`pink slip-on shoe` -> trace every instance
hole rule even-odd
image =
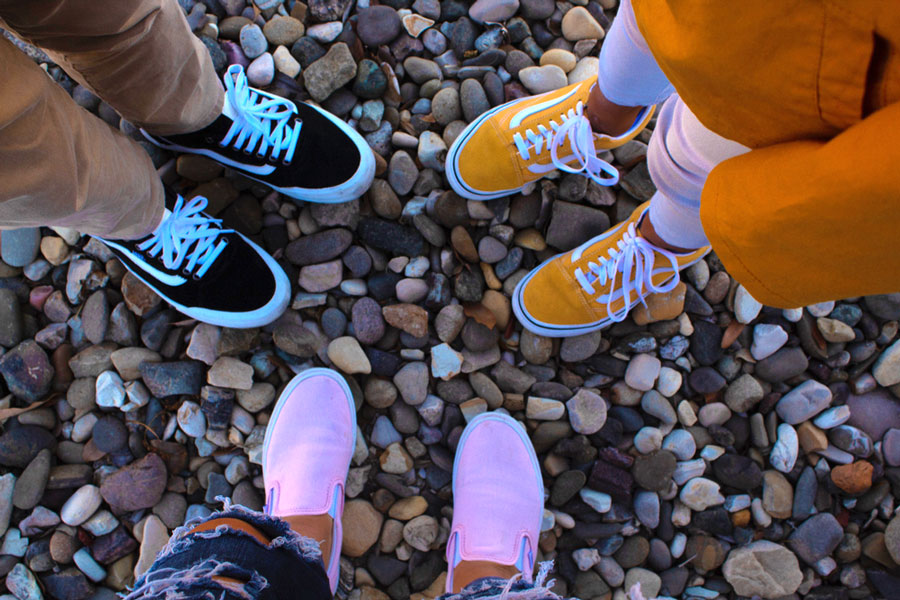
[[[457,446],[453,472],[453,492],[454,502],[453,521],[447,547],[448,572],[446,591],[452,594],[454,570],[462,561],[484,561],[505,565],[513,565],[521,572],[524,581],[532,582],[543,509],[544,490],[540,468],[534,449],[523,426],[510,416],[497,412],[478,415],[466,427]]]
[[[345,483],[355,446],[357,425],[354,400],[346,381],[335,371],[323,368],[311,368],[295,376],[283,391],[274,409],[266,431],[263,450],[263,470],[266,492],[266,513],[279,517],[329,514],[334,522],[331,552],[327,570],[332,592],[336,591],[339,578],[342,535],[341,517],[344,505]]]

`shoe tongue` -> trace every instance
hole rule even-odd
[[[236,111],[232,105],[227,95],[226,96],[223,105],[222,115],[226,116],[233,121],[236,117]]]

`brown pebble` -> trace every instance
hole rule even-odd
[[[703,292],[703,296],[709,303],[714,305],[723,301],[728,293],[730,286],[730,277],[725,271],[720,271],[712,275],[712,276]]]
[[[458,225],[453,228],[451,232],[451,244],[458,254],[466,261],[472,263],[478,263],[479,257],[475,245],[468,231],[463,227]]]
[[[52,559],[59,564],[69,564],[72,560],[73,555],[80,545],[76,539],[62,531],[57,531],[52,534],[50,541],[49,550]]]
[[[670,292],[653,294],[646,299],[646,307],[640,303],[631,314],[635,323],[641,326],[660,321],[671,320],[677,318],[683,310],[685,300],[686,286],[682,281]]]
[[[69,361],[74,354],[74,350],[71,344],[63,343],[52,352],[51,361],[55,370],[54,385],[54,389],[58,391],[66,391],[74,378],[71,368],[69,366]]]
[[[868,536],[862,540],[862,555],[891,569],[897,568],[887,549],[885,541],[885,534],[881,532],[877,532]]]
[[[828,445],[827,434],[807,420],[797,427],[797,433],[800,445],[804,452],[809,453],[825,450]]]
[[[721,342],[721,348],[725,349],[731,346],[745,328],[745,325],[735,320],[730,323],[724,333]]]
[[[746,527],[750,524],[751,516],[751,511],[748,509],[744,509],[731,514],[731,519],[734,527]]]
[[[384,319],[391,325],[406,332],[415,337],[421,337],[427,334],[428,330],[428,314],[425,309],[419,306],[411,304],[397,304],[383,307],[382,311]]]
[[[873,465],[866,461],[862,460],[846,465],[839,465],[832,469],[831,474],[832,480],[837,487],[851,495],[861,494],[868,490],[872,485]]]

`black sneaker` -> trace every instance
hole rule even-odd
[[[114,240],[98,238],[108,246],[131,272],[186,316],[211,324],[236,328],[248,328],[266,325],[279,317],[286,308],[290,294],[290,283],[285,273],[272,257],[241,234],[221,227],[221,221],[210,217],[201,211],[207,206],[207,199],[199,196],[189,200],[166,190],[166,213],[159,227],[148,237],[138,240]]]
[[[361,135],[336,116],[309,104],[294,102],[250,87],[241,65],[231,65],[224,75],[226,91],[223,112],[213,123],[201,130],[185,134],[159,136],[140,130],[147,139],[165,149],[207,156],[294,199],[322,203],[337,203],[350,201],[362,195],[369,187],[374,177],[375,163],[372,151]]]

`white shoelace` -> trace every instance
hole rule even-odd
[[[165,267],[171,270],[181,269],[182,273],[199,279],[206,273],[227,245],[227,240],[219,239],[221,234],[234,232],[232,230],[219,228],[221,221],[202,214],[208,203],[206,198],[197,196],[185,203],[184,198],[179,195],[173,210],[147,240],[136,245],[138,249],[151,257],[159,258]]]
[[[284,151],[282,162],[288,165],[293,158],[302,124],[298,123],[294,126],[288,125],[297,111],[296,106],[290,101],[249,87],[245,73],[240,65],[231,65],[224,78],[226,90],[226,102],[230,103],[235,112],[232,125],[220,144],[242,150],[248,154],[255,151],[258,157],[269,156],[276,161]]]
[[[606,301],[607,312],[611,321],[620,322],[625,319],[632,305],[632,293],[646,307],[645,297],[651,293],[665,293],[675,288],[680,280],[677,258],[675,254],[655,246],[637,234],[634,223],[631,223],[615,247],[608,250],[608,256],[599,255],[596,262],[588,261],[588,273],[584,272],[581,267],[574,268],[574,276],[587,294],[597,295],[594,284],[609,285]],[[653,281],[654,269],[656,251],[669,261],[673,277],[662,285],[655,285]],[[571,256],[572,263],[580,260],[582,255],[594,242],[590,240],[574,250]],[[621,273],[621,295],[614,292],[617,273]],[[617,311],[613,311],[613,304],[621,296],[624,300],[624,306]],[[595,301],[603,303],[602,296]]]
[[[583,113],[583,103],[579,101],[576,106],[560,116],[561,123],[551,119],[547,125],[541,124],[537,125],[538,133],[528,128],[523,135],[519,132],[513,135],[513,140],[523,160],[530,160],[531,151],[538,155],[546,148],[550,150],[552,163],[560,170],[574,174],[583,173],[598,184],[608,186],[616,184],[619,179],[618,170],[610,164],[597,157],[597,150],[594,144],[594,133],[589,120]],[[562,158],[558,157],[558,148],[568,140],[573,154]],[[578,165],[574,167],[568,165],[574,159]]]

